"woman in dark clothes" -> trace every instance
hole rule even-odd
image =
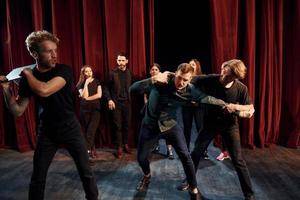
[[[80,102],[80,120],[86,142],[88,153],[91,159],[95,159],[96,157],[95,143],[94,142],[95,138],[95,134],[99,124],[100,118],[100,99],[102,95],[102,89],[99,80],[93,77],[92,67],[88,65],[84,65],[81,69],[79,80],[76,86],[79,92]]]

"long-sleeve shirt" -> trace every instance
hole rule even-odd
[[[194,85],[190,84],[182,90],[177,90],[174,81],[175,77],[172,73],[167,84],[152,84],[151,79],[147,79],[133,83],[130,88],[130,92],[133,93],[143,94],[147,89],[151,88],[144,118],[143,117],[143,122],[149,126],[154,127],[158,125],[161,132],[165,132],[173,127],[177,124],[177,116],[176,112],[179,107],[183,105],[188,104],[192,102],[205,103],[221,106],[225,106],[226,105],[224,101],[215,98],[207,95],[194,87]]]

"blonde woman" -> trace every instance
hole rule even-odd
[[[95,159],[96,157],[95,143],[94,143],[96,131],[100,120],[100,99],[102,96],[102,89],[99,81],[93,75],[93,71],[91,66],[86,65],[81,68],[79,80],[76,86],[79,92],[80,102],[80,120],[86,142],[88,153],[91,159]]]

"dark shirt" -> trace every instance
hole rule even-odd
[[[83,111],[81,110],[91,111],[95,109],[95,110],[99,110],[100,108],[100,101],[99,99],[89,100],[81,99],[80,102],[80,110]],[[98,88],[100,85],[100,83],[98,79],[94,78],[94,80],[88,84],[88,90],[89,96],[93,96],[93,95],[97,94],[98,90]],[[83,89],[84,87],[85,82],[83,82],[79,87],[78,89]]]
[[[125,71],[119,70],[117,71],[120,81],[120,92],[118,98],[118,100],[124,101],[129,99],[128,96],[128,92],[127,94],[128,88],[126,88],[126,69]]]
[[[66,83],[63,88],[51,95],[47,97],[42,97],[35,94],[31,89],[25,77],[22,77],[19,84],[19,96],[26,97],[35,96],[37,101],[39,112],[40,125],[46,127],[58,127],[62,126],[66,123],[73,120],[76,118],[74,110],[74,98],[72,88],[72,73],[71,68],[65,65],[61,64],[57,64],[54,68],[46,72],[39,72],[35,67],[33,70],[33,75],[39,80],[43,82],[47,82],[53,78],[58,76],[64,79]]]
[[[180,106],[191,103],[192,101],[200,103],[207,95],[194,87],[191,83],[187,87],[180,91],[176,89],[174,81],[174,75],[171,75],[169,80],[167,84],[154,84],[154,87],[151,87],[151,79],[147,79],[140,81],[134,83],[130,88],[130,92],[134,93],[143,94],[147,89],[151,88],[149,98],[147,104],[146,111],[145,115],[143,119],[143,123],[153,127],[158,126],[161,132],[165,132],[173,127],[177,124],[177,110]],[[213,97],[210,97],[211,103],[213,101],[217,104],[224,106],[226,104],[222,101],[217,102]]]
[[[112,100],[116,103],[118,101],[130,100],[129,89],[130,86],[132,82],[132,76],[130,71],[127,67],[125,71],[121,71],[117,66],[117,68],[113,69],[110,74],[109,79],[107,82],[106,86],[104,89],[104,95],[107,100]]]
[[[195,86],[203,91],[207,94],[223,100],[228,103],[231,103],[243,105],[248,105],[252,104],[248,91],[247,87],[242,83],[236,79],[233,84],[230,88],[226,88],[219,82],[220,75],[213,74],[215,75],[196,76],[192,81]],[[238,118],[236,114],[224,113],[220,107],[213,106],[209,105],[205,105],[204,123],[208,123],[215,124],[217,119],[222,125],[227,126],[238,125]]]

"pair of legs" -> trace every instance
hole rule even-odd
[[[252,187],[249,172],[246,164],[242,156],[240,137],[239,129],[238,125],[234,125],[229,127],[223,126],[225,127],[218,127],[217,123],[211,124],[204,128],[198,136],[195,142],[195,147],[191,154],[195,167],[196,171],[197,171],[200,158],[209,144],[213,139],[217,133],[221,133],[227,148],[233,164],[238,176],[242,190],[246,199],[253,197],[254,193]]]
[[[182,117],[184,129],[184,135],[186,140],[187,146],[190,152],[190,146],[192,129],[193,121],[195,120],[196,129],[198,134],[201,132],[203,123],[203,108],[201,104],[196,106],[191,105],[187,106],[182,106]],[[205,159],[209,159],[207,152],[207,150],[205,150],[205,151],[203,154],[203,158]]]
[[[98,191],[95,179],[92,170],[89,165],[89,161],[86,146],[85,146],[83,137],[80,131],[80,125],[76,119],[71,122],[67,123],[62,127],[51,128],[47,129],[41,128],[38,137],[37,145],[36,149],[34,153],[33,164],[33,173],[31,179],[29,191],[29,200],[40,200],[44,199],[44,193],[46,181],[47,172],[55,154],[59,147],[59,145],[64,144],[66,148],[72,157],[75,163],[82,182],[83,187],[86,195],[86,199],[91,200],[98,200]]]
[[[95,148],[95,137],[96,133],[100,120],[100,111],[96,109],[88,109],[90,108],[84,109],[82,108],[80,111],[80,119],[81,125],[83,130],[87,148],[88,150],[89,155],[91,158],[95,158],[96,157]]]
[[[163,137],[167,139],[172,145],[178,155],[179,159],[180,159],[184,169],[185,175],[186,173],[187,180],[191,187],[193,189],[197,187],[194,165],[192,161],[191,157],[186,145],[185,139],[180,126],[177,125],[169,130],[163,133]],[[157,142],[160,137],[159,131],[158,127],[150,127],[144,124],[142,124],[140,132],[138,147],[137,158],[139,164],[145,176],[150,176],[150,163],[148,158],[153,148]]]
[[[130,116],[130,102],[128,101],[117,101],[116,103],[115,101],[116,108],[112,111],[113,125],[114,132],[115,136],[115,142],[117,149],[117,157],[120,158],[122,153],[122,148],[124,147],[125,152],[130,153],[129,151],[128,144],[128,132]]]

